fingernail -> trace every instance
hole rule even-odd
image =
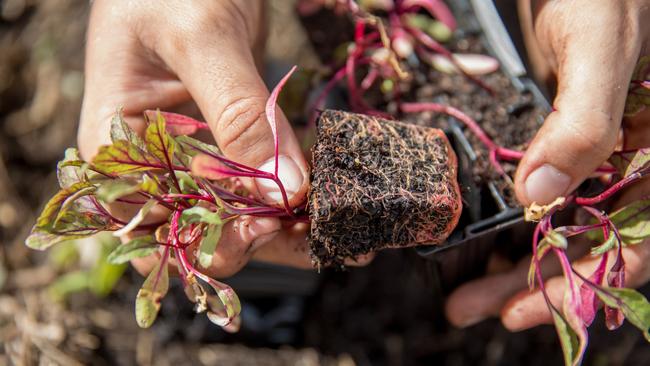
[[[544,164],[531,173],[527,178],[525,182],[525,191],[529,202],[535,202],[541,204],[547,204],[559,197],[565,194],[571,182],[571,178],[567,174],[563,173],[551,165],[549,164]]]
[[[284,187],[288,199],[290,199],[301,189],[304,179],[303,174],[297,164],[289,157],[281,154],[278,159],[278,176]],[[272,202],[282,202],[282,193],[278,186],[273,180],[267,179],[256,178],[256,184],[259,192],[265,200]],[[271,158],[257,169],[274,174],[275,168],[275,159]]]

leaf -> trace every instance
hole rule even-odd
[[[98,169],[109,174],[123,175],[131,173],[147,171],[157,169],[166,169],[167,167],[157,162],[155,157],[144,151],[138,147],[125,140],[115,141],[112,145],[101,146],[98,153],[93,160],[92,165]]]
[[[638,244],[650,236],[650,198],[635,201],[609,215],[610,219],[617,228],[624,244],[629,245]]]
[[[650,89],[643,83],[650,79],[650,56],[644,56],[639,59],[631,80],[632,80],[629,88],[625,106],[625,116],[632,116],[642,111],[646,107],[650,105]]]
[[[631,323],[642,331],[647,341],[650,342],[650,304],[646,298],[640,293],[632,289],[624,288],[603,287],[596,289],[597,294],[604,303],[610,307],[620,309],[628,320]]]
[[[561,234],[555,230],[552,230],[548,232],[547,231],[546,235],[542,241],[546,241],[552,246],[556,248],[562,249],[566,249],[568,245],[567,239]]]
[[[581,363],[582,357],[580,350],[580,342],[577,334],[569,325],[563,316],[553,306],[549,306],[553,319],[556,331],[558,335],[563,353],[565,365],[577,365]]]
[[[30,248],[37,250],[44,250],[54,245],[65,242],[85,237],[87,235],[62,235],[52,234],[42,229],[38,229],[35,225],[26,240],[25,244]]]
[[[162,114],[158,111],[156,120],[150,122],[145,133],[145,141],[147,150],[161,162],[164,164],[169,166],[173,161],[175,146],[174,140],[169,135],[166,130],[165,120]]]
[[[606,240],[601,244],[595,247],[591,248],[591,254],[594,255],[601,255],[616,247],[617,243],[618,242],[616,237],[613,232],[609,231],[608,239]]]
[[[435,54],[431,56],[432,66],[439,71],[448,74],[453,74],[460,73],[459,67],[466,73],[470,75],[479,76],[489,74],[495,71],[499,68],[499,63],[496,59],[486,55],[476,54],[453,54],[453,62],[447,55]]]
[[[48,286],[48,294],[56,301],[64,301],[69,295],[88,289],[90,280],[87,272],[78,270],[70,272],[64,274],[55,280],[52,284]]]
[[[443,23],[451,30],[455,30],[457,25],[454,17],[452,13],[445,3],[441,0],[403,0],[401,5],[403,9],[407,9],[413,7],[422,7],[428,12],[435,18]]]
[[[73,202],[78,199],[94,192],[95,187],[87,182],[74,183],[69,187],[61,190],[50,199],[43,209],[43,210],[37,220],[36,227],[51,232],[56,231],[56,226],[62,222],[60,222],[63,216],[71,207]]]
[[[183,224],[196,223],[204,223],[208,224],[217,225],[222,224],[222,221],[220,212],[215,212],[208,209],[200,206],[196,206],[191,208],[184,210],[181,215],[181,221]]]
[[[297,67],[293,66],[290,70],[278,83],[274,88],[271,93],[267,101],[265,108],[265,113],[272,132],[274,138],[275,156],[275,164],[274,175],[277,176],[278,174],[279,142],[279,136],[277,132],[276,111],[277,104],[277,100],[282,89],[288,80],[295,71]]]
[[[207,310],[208,307],[207,302],[207,294],[205,290],[202,285],[198,283],[195,276],[190,272],[185,279],[185,284],[184,291],[186,295],[190,301],[196,304],[195,309],[195,313],[201,313]]]
[[[64,159],[57,164],[57,177],[60,187],[64,189],[69,187],[76,183],[82,182],[84,179],[84,175],[81,170],[81,166],[86,163],[81,158],[77,149],[75,148],[68,148],[65,152]]]
[[[200,266],[204,268],[209,268],[212,263],[212,259],[221,236],[222,232],[223,224],[217,224],[215,225],[209,225],[204,229],[203,234],[203,238],[200,243],[198,257]]]
[[[158,246],[152,235],[147,235],[134,238],[125,244],[119,245],[107,256],[107,261],[112,264],[119,264],[126,263],[135,258],[146,257],[154,253],[158,250]]]
[[[177,136],[175,139],[178,146],[178,150],[181,150],[183,153],[192,157],[200,153],[203,153],[209,155],[221,155],[221,153],[217,146],[206,143],[195,139],[188,136]]]
[[[529,267],[528,277],[528,286],[530,290],[534,289],[535,285],[535,280],[537,265],[552,248],[548,240],[542,239],[538,244],[536,256],[531,259],[531,263]]]
[[[127,124],[123,117],[121,110],[118,110],[114,116],[111,121],[111,127],[110,131],[111,139],[114,145],[120,141],[125,141],[133,145],[139,149],[145,152],[145,144],[141,137]]]
[[[125,235],[129,233],[135,229],[144,220],[147,215],[151,210],[157,203],[157,201],[152,199],[146,202],[141,208],[136,215],[132,218],[130,222],[119,230],[116,231],[112,234],[116,237],[120,237]]]
[[[582,319],[586,326],[591,325],[595,317],[600,305],[600,301],[592,287],[587,282],[582,282],[580,289],[580,294],[582,306],[581,305],[580,314]],[[608,254],[604,254],[601,258],[600,263],[589,278],[590,283],[600,284],[602,283],[607,266]]]
[[[619,151],[615,152],[610,156],[609,161],[617,170],[622,177],[627,177],[646,168],[650,167],[650,148],[641,148],[641,149],[629,151]]]
[[[193,157],[191,163],[191,171],[194,176],[205,178],[212,180],[219,180],[234,177],[238,177],[242,175],[242,173],[230,168],[220,161],[210,156],[204,154],[200,154]]]
[[[137,192],[140,190],[141,184],[138,182],[125,179],[115,180],[108,181],[99,186],[97,190],[96,195],[102,202],[109,203],[113,203],[118,199],[123,197]]]
[[[149,328],[155,320],[159,311],[162,298],[166,295],[169,287],[169,282],[168,269],[166,261],[161,259],[148,276],[144,282],[136,297],[135,309],[136,321],[141,328]]]
[[[197,132],[198,130],[203,129],[209,130],[209,127],[207,123],[199,121],[187,116],[175,113],[159,111],[148,110],[144,113],[149,120],[153,120],[157,119],[157,114],[160,114],[163,118],[166,124],[167,132],[173,136],[184,135],[191,135]]]
[[[181,193],[189,193],[199,191],[199,187],[196,182],[188,173],[181,171],[174,171],[174,172],[179,183],[180,187],[182,191]]]
[[[207,298],[208,310],[207,315],[209,320],[215,324],[223,327],[228,325],[241,313],[241,304],[234,290],[229,286],[223,283],[216,281],[211,281],[210,284],[216,292],[217,296],[212,295]]]

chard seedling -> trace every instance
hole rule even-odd
[[[283,86],[294,71],[295,67],[276,85],[267,102],[265,113],[274,137],[275,151],[275,168],[271,173],[252,168],[224,157],[217,147],[186,136],[209,127],[206,123],[178,114],[156,111],[145,111],[147,126],[144,138],[137,135],[118,113],[111,122],[111,145],[102,146],[92,161],[88,162],[82,160],[75,148],[66,151],[64,160],[58,164],[58,179],[61,189],[45,206],[26,242],[29,247],[42,250],[61,242],[81,238],[108,231],[119,237],[128,235],[133,238],[118,247],[108,256],[108,261],[115,264],[124,263],[136,258],[154,255],[159,259],[138,293],[135,304],[135,314],[138,325],[146,329],[153,324],[169,286],[168,265],[173,258],[189,300],[196,304],[196,312],[205,312],[210,320],[228,330],[237,330],[241,303],[231,287],[206,275],[202,270],[212,265],[212,258],[225,224],[242,215],[276,217],[292,220],[301,220],[299,210],[289,205],[286,190],[278,176],[279,160],[279,140],[276,127],[276,101]],[[281,192],[282,203],[280,207],[259,201],[242,189],[240,178],[267,179],[273,181]],[[119,219],[109,211],[112,203],[141,206],[136,215],[128,222]],[[157,223],[145,223],[145,218],[156,205],[170,210],[167,219]]]

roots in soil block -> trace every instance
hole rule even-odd
[[[422,244],[438,244],[445,240],[457,223],[462,209],[461,198],[457,181],[457,162],[456,157],[445,135],[441,130],[340,111],[327,110],[319,117],[316,144],[313,149],[313,174],[309,202],[311,225],[310,245],[314,258],[319,265],[340,265],[345,259],[389,247],[404,247]]]

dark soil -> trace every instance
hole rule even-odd
[[[319,265],[341,264],[344,259],[391,247],[405,247],[420,244],[438,244],[445,240],[458,221],[462,207],[457,179],[457,164],[456,157],[445,135],[441,130],[340,111],[327,110],[318,118],[317,141],[313,149],[313,175],[309,200],[311,221],[310,247]]]
[[[494,141],[501,146],[517,150],[524,150],[541,125],[546,114],[545,109],[535,102],[532,93],[519,91],[504,72],[500,70],[480,78],[494,93],[493,95],[463,75],[452,75],[439,72],[427,64],[423,64],[416,60],[409,60],[410,70],[413,74],[411,80],[400,85],[401,95],[399,101],[429,102],[433,101],[453,106],[473,117]],[[338,16],[327,10],[323,10],[302,20],[310,38],[322,61],[326,64],[331,64],[336,58],[334,52],[341,43],[349,42],[352,38],[352,25],[349,19],[344,16]],[[475,180],[479,188],[493,180],[510,207],[518,207],[511,182],[517,166],[504,161],[504,169],[511,179],[505,179],[493,170],[488,160],[488,152],[481,143],[468,129],[464,131],[473,146],[477,156],[477,162],[473,170]],[[471,21],[460,16],[461,29],[446,46],[451,52],[489,54],[480,39],[480,33]],[[366,100],[370,106],[393,113],[399,117],[396,101],[387,98],[377,90],[370,89]],[[416,116],[404,116],[403,121],[445,129],[447,125],[447,117],[428,113],[423,113]],[[324,27],[315,27],[323,24],[329,24]]]

